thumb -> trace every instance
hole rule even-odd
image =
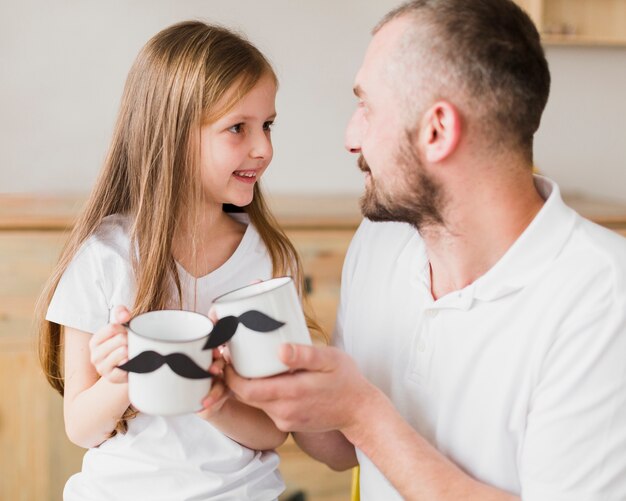
[[[127,322],[131,316],[129,311],[126,307],[122,305],[118,305],[113,309],[112,322],[120,324]]]
[[[298,344],[292,343],[282,344],[279,350],[279,359],[292,370],[302,369],[312,371],[327,372],[332,370],[337,366],[334,348]]]

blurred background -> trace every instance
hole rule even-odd
[[[319,0],[312,2],[285,0],[254,1],[192,0],[177,2],[166,0],[55,0],[22,0],[18,2],[0,1],[0,192],[85,193],[91,188],[106,152],[127,72],[140,47],[157,31],[179,20],[198,19],[221,23],[244,32],[272,60],[281,81],[277,104],[279,115],[274,133],[275,158],[264,180],[268,191],[281,194],[360,193],[362,183],[353,158],[343,150],[343,132],[355,104],[351,87],[373,27],[382,15],[399,3],[395,0]],[[536,165],[569,192],[580,192],[626,201],[626,48],[622,45],[575,44],[546,46],[553,79],[552,93],[536,141]],[[607,21],[597,20],[604,35],[620,15],[625,26],[624,0],[540,0],[564,5],[565,15],[571,15],[587,3],[600,13],[605,8]],[[545,29],[577,32],[580,20],[559,24],[543,18]],[[538,0],[525,0],[533,10]]]

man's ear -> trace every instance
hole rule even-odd
[[[446,101],[437,101],[424,113],[419,134],[419,142],[421,146],[425,161],[429,163],[437,163],[443,161],[453,153],[456,149],[460,140],[461,130],[461,117],[457,108]]]

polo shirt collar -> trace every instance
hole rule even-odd
[[[485,301],[492,301],[518,291],[546,272],[569,238],[576,220],[576,213],[563,202],[558,185],[547,178],[534,175],[535,186],[545,203],[528,226],[508,250],[493,267],[471,284],[460,290],[452,292],[434,301],[431,294],[430,269],[424,241],[420,237],[412,245],[406,246],[403,258],[410,261],[411,275],[419,286],[426,292],[428,298],[426,308],[441,309],[454,309],[469,310],[476,300]]]
[[[489,301],[498,299],[521,289],[546,272],[556,258],[571,235],[576,219],[576,213],[563,202],[558,186],[553,181],[541,176],[534,176],[535,186],[545,202],[533,220],[508,250],[492,268],[468,287],[473,291],[473,297],[478,300]]]

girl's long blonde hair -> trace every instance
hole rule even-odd
[[[212,122],[222,116],[262,78],[269,76],[277,83],[276,76],[270,64],[257,48],[229,30],[197,21],[187,21],[168,27],[153,37],[140,52],[128,75],[110,148],[97,182],[62,251],[59,261],[40,298],[38,312],[40,361],[49,382],[60,394],[64,394],[62,326],[45,320],[46,312],[60,279],[80,247],[107,215],[124,214],[131,217],[130,246],[138,252],[130,252],[136,289],[136,298],[131,310],[132,315],[166,307],[171,300],[172,282],[175,287],[182,305],[181,286],[172,252],[172,243],[175,227],[183,216],[197,220],[202,194],[196,138],[201,124]],[[272,262],[274,276],[292,275],[302,292],[303,278],[299,258],[294,248],[269,211],[257,183],[252,203],[243,208],[265,243]],[[127,424],[123,418],[116,429],[124,431]],[[229,100],[219,109],[214,108],[222,98]],[[319,330],[315,322],[308,318],[310,327]],[[133,414],[126,411],[124,419]]]

